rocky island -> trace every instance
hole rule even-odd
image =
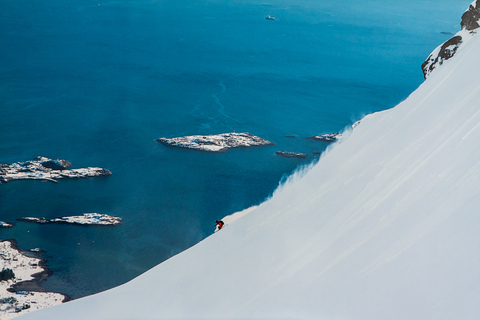
[[[57,183],[59,179],[76,179],[94,177],[108,176],[112,174],[109,170],[97,167],[91,167],[75,169],[67,169],[71,167],[71,162],[61,159],[51,159],[39,156],[32,160],[23,162],[18,162],[10,164],[0,164],[0,184],[15,180],[40,180],[49,181]]]
[[[50,219],[31,217],[27,217],[19,218],[18,221],[27,222],[32,222],[41,224],[54,223],[70,224],[85,225],[94,225],[111,226],[118,225],[122,223],[122,218],[109,215],[105,214],[93,213],[87,213],[77,216],[70,216]]]
[[[331,142],[335,142],[343,136],[339,133],[331,133],[333,134],[328,134],[318,135],[306,138],[307,139],[315,140],[320,141]]]
[[[279,156],[287,158],[307,158],[308,156],[308,154],[298,153],[290,152],[286,152],[282,150],[283,151],[278,151],[275,153],[278,157]]]
[[[214,135],[197,135],[172,138],[158,138],[156,141],[164,145],[192,149],[200,151],[213,152],[225,152],[227,149],[241,147],[249,147],[258,146],[275,145],[269,141],[249,133],[234,133],[226,133]]]

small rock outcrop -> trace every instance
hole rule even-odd
[[[0,221],[0,228],[10,228],[14,226],[14,224],[9,223],[2,221]]]
[[[69,161],[61,159],[48,159],[50,160],[41,161],[41,164],[43,167],[55,170],[65,170],[71,167],[72,165]],[[38,157],[33,160],[40,160],[38,159],[42,157]]]
[[[277,151],[275,155],[287,158],[307,158],[308,156],[308,154],[298,153],[291,152],[287,152],[282,150],[283,151]]]
[[[332,134],[328,134],[318,135],[306,138],[307,139],[320,141],[329,142],[335,142],[343,136],[339,133],[330,133]]]

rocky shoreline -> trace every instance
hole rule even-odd
[[[101,177],[108,176],[112,174],[109,170],[97,167],[91,167],[75,169],[67,169],[71,167],[71,162],[61,159],[52,159],[41,156],[38,156],[32,160],[23,162],[18,162],[10,164],[0,164],[0,184],[15,180],[38,180],[49,181],[57,183],[59,179],[77,179],[95,177]]]
[[[46,263],[45,259],[37,254],[40,250],[29,251],[27,252],[19,249],[17,241],[14,239],[0,241],[0,261],[2,261],[3,268],[12,270],[14,274],[14,278],[7,280],[0,281],[0,319],[10,319],[22,314],[39,309],[63,303],[72,300],[69,296],[61,293],[48,292],[41,284],[45,279],[53,273],[51,270],[45,267]]]
[[[199,135],[187,136],[172,138],[160,138],[155,141],[167,146],[177,147],[209,152],[215,152],[220,153],[232,148],[244,147],[263,146],[274,145],[272,142],[246,132],[244,133],[239,133],[233,132],[231,133],[226,133],[214,135]]]

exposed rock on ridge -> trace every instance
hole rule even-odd
[[[469,40],[472,36],[476,34],[474,30],[480,27],[480,0],[476,0],[470,5],[468,10],[462,15],[462,20],[460,24],[462,28],[457,34],[434,50],[422,65],[422,69],[425,79],[429,76],[432,71],[454,56],[457,52],[462,43]]]
[[[480,0],[476,0],[471,4],[469,8],[462,16],[461,27],[467,31],[471,31],[480,27],[479,23],[480,17]]]
[[[422,69],[425,79],[438,65],[442,65],[444,61],[449,59],[453,57],[457,51],[459,46],[462,42],[462,36],[457,35],[453,37],[447,41],[433,52],[422,65]]]

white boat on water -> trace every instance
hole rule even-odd
[[[273,16],[268,15],[266,18],[268,20],[275,20],[275,17]]]

